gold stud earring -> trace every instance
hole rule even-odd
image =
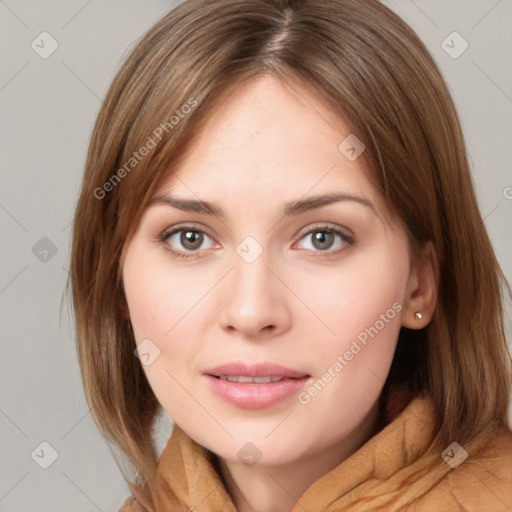
[[[423,316],[421,312],[416,312],[415,315],[416,318],[420,320],[424,317]]]

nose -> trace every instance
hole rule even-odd
[[[219,321],[223,329],[235,333],[244,338],[252,340],[261,340],[271,338],[286,332],[291,326],[291,316],[286,289],[282,282],[276,277],[274,267],[270,270],[265,252],[255,261],[249,264],[236,254],[234,256],[234,267],[225,280],[221,296],[221,306],[219,310]]]

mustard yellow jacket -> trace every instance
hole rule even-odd
[[[397,410],[396,403],[388,409],[388,424],[365,443],[360,449],[310,486],[290,512],[510,512],[512,508],[512,432],[507,428],[496,429],[489,434],[485,447],[474,454],[470,452],[461,464],[465,451],[461,445],[435,446],[434,412],[430,399],[424,396],[418,396],[403,403]],[[156,511],[151,511],[133,497],[126,500],[119,512],[237,512],[225,488],[208,452],[189,437],[177,424],[158,462],[158,476],[169,487]]]

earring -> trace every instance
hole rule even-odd
[[[421,312],[416,312],[415,315],[416,318],[420,320],[424,317],[423,316]]]

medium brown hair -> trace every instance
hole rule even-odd
[[[361,161],[392,215],[401,220],[407,232],[413,256],[430,240],[439,263],[439,298],[431,323],[419,331],[402,328],[385,391],[398,384],[430,395],[439,416],[438,435],[446,445],[455,440],[465,447],[478,442],[492,427],[505,426],[511,381],[510,360],[503,329],[502,288],[511,291],[497,261],[478,208],[468,164],[465,143],[453,101],[432,56],[412,29],[389,9],[376,0],[186,0],[164,17],[140,40],[117,73],[103,103],[93,131],[74,221],[70,278],[75,316],[79,360],[85,392],[94,419],[103,435],[122,450],[139,471],[137,478],[127,480],[133,494],[152,509],[158,492],[156,473],[157,455],[151,432],[160,406],[147,381],[139,360],[134,356],[135,342],[129,321],[120,313],[125,303],[119,263],[123,248],[133,234],[159,181],[189,152],[201,128],[229,93],[243,81],[269,73],[288,84],[312,87],[366,145]],[[145,156],[130,161],[143,145],[150,149]]]

